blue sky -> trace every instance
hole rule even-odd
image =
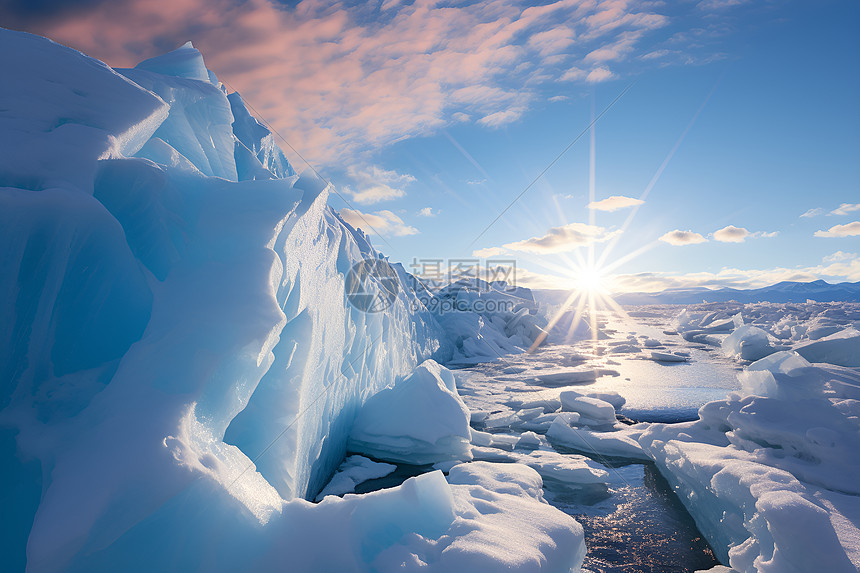
[[[738,0],[658,2],[575,0],[535,3],[480,1],[274,4],[267,0],[89,1],[58,13],[45,1],[40,12],[6,0],[8,26],[41,33],[120,67],[193,41],[222,81],[237,90],[341,192],[330,201],[353,223],[379,235],[373,241],[394,260],[472,258],[476,253],[517,260],[519,282],[536,286],[567,286],[590,243],[598,254],[613,243],[607,262],[644,250],[612,270],[618,290],[652,290],[674,286],[757,286],[783,280],[860,280],[860,34],[860,4],[852,0],[757,2]],[[592,133],[587,133],[494,224],[489,223],[623,90],[628,89],[594,126],[594,197],[598,201],[614,196],[638,199],[651,187],[642,204],[611,211],[588,209]]]
[[[631,82],[635,84],[596,125],[596,199],[617,195],[639,198],[699,109],[703,108],[610,256],[610,261],[636,250],[642,244],[658,241],[653,248],[615,271],[626,274],[657,272],[668,274],[622,281],[621,287],[650,289],[668,285],[762,284],[787,279],[860,280],[857,264],[850,261],[860,246],[859,236],[815,237],[815,232],[859,220],[860,211],[829,215],[843,203],[860,204],[860,50],[857,33],[858,9],[847,4],[789,4],[788,9],[725,8],[737,14],[727,35],[712,40],[719,55],[710,63],[673,64],[639,71],[635,62],[624,61],[616,79],[550,92],[567,97],[564,101],[538,103],[518,121],[490,130],[467,124],[453,126],[436,135],[402,141],[379,154],[380,164],[414,176],[402,199],[383,204],[421,232],[412,236],[387,237],[394,257],[470,257],[475,248],[494,247],[545,234],[548,228],[574,222],[587,223],[589,139],[585,136],[471,248],[474,237],[589,123],[592,104],[600,111]],[[560,274],[539,262],[560,263],[558,254],[528,257],[509,249],[498,257],[519,259],[519,268],[539,273]],[[740,243],[719,242],[711,234],[730,225],[773,236],[749,237]],[[691,230],[710,240],[677,247],[657,240],[673,229]],[[613,230],[622,226],[631,209],[596,213],[596,224]],[[432,218],[415,217],[420,208],[429,206],[439,214]],[[829,214],[800,217],[813,208]]]

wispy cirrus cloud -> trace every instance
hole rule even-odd
[[[408,137],[426,134],[450,123],[473,121],[492,129],[520,119],[533,103],[565,92],[561,79],[592,83],[610,80],[619,73],[607,66],[653,50],[649,33],[670,24],[660,4],[619,0],[576,1],[560,0],[536,6],[526,1],[479,0],[467,3],[400,2],[354,3],[305,0],[291,6],[269,0],[92,0],[80,3],[44,0],[31,7],[13,0],[3,0],[5,24],[40,33],[118,66],[133,66],[142,59],[174,49],[190,39],[203,53],[208,65],[313,163],[355,161],[355,157]]]
[[[849,203],[842,203],[839,207],[833,210],[830,214],[835,215],[846,215],[853,212],[860,210],[860,203],[851,204]]]
[[[700,234],[690,231],[691,230],[683,231],[677,229],[666,233],[659,238],[659,240],[674,246],[680,246],[707,242],[706,238]]]
[[[825,209],[821,208],[810,208],[799,216],[802,218],[810,218],[822,215],[826,213]]]
[[[805,218],[810,218],[826,214],[836,216],[843,216],[860,210],[860,203],[842,203],[840,206],[828,212],[825,208],[811,208],[799,216]]]
[[[702,0],[697,5],[698,8],[704,10],[721,10],[742,4],[747,0]]]
[[[517,120],[521,117],[525,110],[524,108],[513,108],[492,113],[481,118],[476,123],[489,127],[498,127]]]

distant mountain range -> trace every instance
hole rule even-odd
[[[674,289],[656,293],[625,293],[614,297],[617,303],[631,305],[658,304],[692,304],[706,302],[720,302],[735,301],[744,303],[759,302],[773,302],[778,303],[814,301],[819,302],[832,302],[836,301],[853,302],[860,302],[860,282],[831,284],[821,280],[809,282],[801,282],[783,281],[770,286],[756,289],[746,289],[724,288],[714,290],[705,288]]]
[[[818,302],[860,302],[860,282],[831,284],[821,280],[809,282],[801,282],[783,281],[770,286],[756,289],[738,289],[732,288],[710,289],[704,287],[676,289],[668,289],[664,291],[651,293],[623,293],[613,297],[619,304],[628,305],[673,304],[695,304],[705,302],[722,302],[735,301],[743,303],[762,302],[784,303],[793,302],[804,302],[811,300]],[[549,303],[561,303],[569,293],[565,291],[542,290],[535,292],[535,298]]]

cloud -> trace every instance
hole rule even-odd
[[[525,110],[522,108],[514,108],[493,113],[483,117],[478,120],[477,123],[488,127],[498,127],[502,125],[516,121],[521,117]]]
[[[723,288],[727,287],[744,289],[765,287],[783,281],[797,281],[806,282],[821,279],[831,282],[856,281],[860,280],[860,259],[855,258],[830,264],[796,268],[747,269],[725,268],[716,273],[705,272],[682,274],[660,273],[642,273],[618,275],[613,278],[613,287],[619,292],[657,292],[674,288]]]
[[[833,263],[850,260],[857,259],[858,255],[855,253],[842,252],[841,250],[834,253],[823,258],[823,262],[828,263]]]
[[[745,228],[739,228],[732,225],[729,225],[713,233],[714,239],[721,242],[742,243],[751,233]]]
[[[811,208],[799,216],[805,218],[810,218],[814,217],[819,216],[825,213],[825,210],[822,208]]]
[[[801,281],[806,282],[821,279],[834,283],[849,281],[860,281],[860,258],[856,254],[839,251],[823,259],[822,264],[795,268],[780,267],[760,269],[748,269],[726,268],[716,272],[677,273],[663,272],[646,272],[616,275],[608,277],[613,292],[658,292],[670,289],[697,288],[722,288],[727,287],[743,289],[758,288],[771,285],[783,281]],[[559,289],[570,289],[574,286],[570,277],[552,275],[532,272],[526,269],[523,264],[516,263],[517,284],[534,288]],[[479,256],[476,251],[473,256]]]
[[[674,246],[679,246],[707,242],[707,239],[700,234],[689,231],[674,230],[665,234],[658,239],[662,241]]]
[[[472,256],[480,258],[488,258],[501,255],[505,253],[505,249],[498,247],[490,247],[473,251]]]
[[[779,231],[767,232],[761,231],[751,233],[750,237],[757,238],[773,238],[779,235]]]
[[[779,267],[762,269],[747,269],[725,268],[717,272],[703,272],[679,274],[664,272],[647,272],[616,275],[609,277],[613,292],[658,292],[670,289],[693,288],[722,288],[727,287],[743,289],[758,288],[771,285],[783,281],[801,281],[806,282],[821,279],[834,283],[849,281],[860,281],[860,259],[852,253],[842,253],[837,260],[825,257],[823,264],[796,268]],[[569,289],[573,286],[570,278],[530,272],[518,263],[517,268],[517,284],[534,288]]]
[[[832,215],[846,215],[852,212],[860,210],[860,203],[854,204],[842,203],[839,207],[831,212]]]
[[[417,212],[418,216],[427,217],[435,217],[437,213],[433,211],[431,207],[424,207]]]
[[[597,83],[605,81],[611,79],[615,75],[606,67],[601,66],[590,71],[586,77],[586,81],[589,83]]]
[[[372,213],[364,213],[352,209],[344,208],[339,211],[340,216],[354,228],[363,230],[369,234],[375,234],[385,236],[402,236],[418,234],[419,232],[416,228],[406,225],[402,219],[392,212],[387,210],[383,210]]]
[[[823,230],[819,230],[814,233],[814,236],[819,237],[844,237],[860,235],[860,221],[856,221],[841,225],[836,225],[825,231]]]
[[[820,278],[815,274],[803,269],[788,269],[784,268],[764,269],[734,269],[726,268],[716,273],[706,272],[679,274],[652,272],[619,275],[614,278],[613,284],[619,292],[657,292],[669,289],[694,288],[757,288],[770,285],[784,280],[803,281],[811,281]]]
[[[355,202],[362,204],[370,204],[402,197],[406,194],[403,190],[392,188],[383,184],[379,184],[357,191],[353,190],[350,186],[344,186],[345,193],[349,194]]]
[[[571,223],[560,227],[550,228],[544,236],[531,238],[526,240],[505,244],[504,247],[511,250],[540,254],[566,252],[590,244],[607,241],[619,232],[608,232],[602,227],[580,223]]]
[[[587,208],[595,210],[606,211],[610,212],[629,207],[640,205],[644,203],[644,201],[637,199],[624,196],[611,196],[600,201],[592,202],[588,203]]]
[[[401,187],[415,181],[414,177],[408,174],[401,174],[372,165],[368,166],[358,166],[352,165],[347,170],[347,176],[355,182],[358,189],[354,190],[351,186],[344,186],[344,192],[349,195],[356,202],[362,204],[372,204],[405,196],[405,192]]]
[[[643,60],[650,60],[663,58],[669,55],[678,53],[665,49],[658,49],[660,50],[655,50],[642,55],[639,57]]]
[[[574,34],[572,29],[560,27],[556,27],[543,32],[539,32],[531,36],[528,41],[529,45],[537,49],[540,54],[546,56],[560,52],[564,50],[574,43]]]
[[[641,32],[623,32],[616,41],[608,45],[603,46],[592,51],[584,57],[584,62],[604,62],[624,59],[628,53],[634,49],[636,42],[641,38]]]
[[[207,64],[230,89],[234,89],[314,165],[351,160],[402,139],[432,133],[450,122],[476,121],[489,128],[515,121],[528,111],[530,104],[561,92],[560,79],[593,83],[610,79],[615,74],[599,63],[625,57],[636,51],[651,52],[655,46],[646,45],[648,33],[668,25],[661,3],[556,1],[544,4],[487,0],[451,3],[387,1],[383,3],[251,0],[86,0],[74,3],[44,0],[31,9],[23,2],[4,2],[4,25],[39,33],[119,67],[132,66],[143,59],[174,49],[190,39],[204,54]],[[368,196],[368,200],[385,195],[377,192]]]
[[[697,7],[703,10],[719,10],[743,4],[746,0],[702,0],[697,5]]]
[[[543,273],[534,272],[518,266],[516,269],[516,286],[526,287],[533,289],[559,289],[570,290],[576,286],[576,282],[569,277],[564,277]]]
[[[585,71],[577,67],[572,67],[562,74],[560,78],[561,81],[573,81],[580,80],[584,79],[587,74]]]

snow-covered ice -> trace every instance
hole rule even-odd
[[[673,425],[653,424],[638,438],[643,449],[655,460],[721,558],[739,572],[855,571],[860,559],[860,505],[858,501],[860,430],[855,404],[860,393],[860,372],[823,363],[812,364],[797,352],[770,350],[766,328],[779,328],[787,309],[770,308],[764,319],[758,317],[763,328],[749,328],[738,315],[733,331],[722,345],[741,361],[763,354],[770,355],[751,364],[739,375],[743,392],[730,394],[725,400],[703,405],[697,421]],[[855,335],[852,328],[844,327],[837,333],[817,339],[823,342],[799,342],[797,350],[813,346],[812,356],[823,360],[830,352],[837,363],[849,357]],[[809,329],[794,329],[794,336],[803,341]],[[753,340],[746,355],[743,342]]]
[[[536,341],[543,331],[538,324],[546,324],[545,318],[538,314],[539,307],[528,289],[511,287],[502,282],[488,282],[477,279],[461,279],[433,293],[426,291],[422,292],[425,303],[434,313],[453,344],[453,357],[447,361],[449,365],[469,365],[496,360],[508,354],[522,353]]]
[[[853,328],[845,328],[800,344],[793,348],[796,352],[811,362],[827,363],[844,366],[853,367],[860,367],[860,331]]]
[[[470,414],[457,392],[453,373],[432,360],[427,360],[416,368],[408,377],[391,387],[384,389],[366,401],[356,417],[350,434],[348,450],[365,454],[383,460],[421,465],[456,459],[461,460],[470,459]]]

